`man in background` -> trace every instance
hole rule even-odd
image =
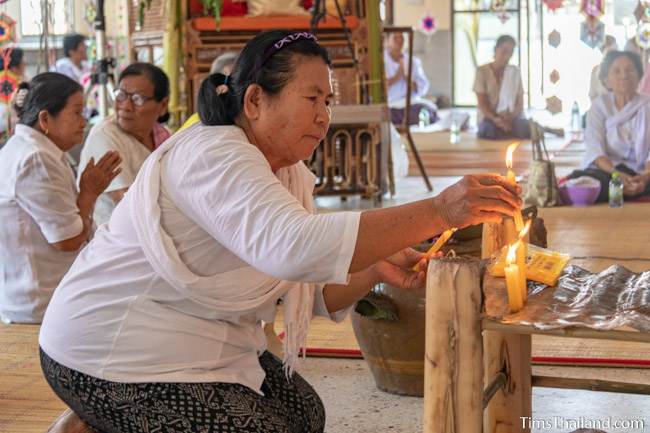
[[[86,36],[75,33],[64,35],[63,44],[64,57],[58,60],[52,70],[53,72],[57,72],[67,76],[81,84],[83,76],[89,72],[86,62],[87,58],[87,53]]]

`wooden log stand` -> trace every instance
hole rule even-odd
[[[482,282],[477,261],[458,259],[441,259],[430,262],[427,278],[426,310],[424,414],[423,425],[424,433],[528,433],[532,424],[532,386],[639,394],[650,394],[650,385],[594,380],[533,376],[530,362],[532,333],[575,338],[593,338],[622,341],[650,342],[650,333],[640,332],[626,327],[608,331],[574,327],[549,330],[540,330],[531,326],[506,324],[492,318],[482,318],[482,288],[495,283],[495,278],[486,276]],[[506,244],[508,224],[483,224],[482,257],[487,258]]]
[[[480,271],[478,261],[461,259],[443,259],[432,261],[428,270],[426,300],[426,344],[425,352],[424,431],[430,433],[481,433],[483,406],[482,402],[483,358],[480,317],[481,303]]]

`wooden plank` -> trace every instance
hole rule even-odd
[[[272,30],[280,28],[285,29],[308,30],[311,28],[311,15],[303,16],[275,16],[253,17],[246,16],[240,17],[222,17],[219,29],[221,31],[253,31]],[[195,30],[202,31],[213,31],[217,29],[214,17],[197,17],[192,19],[192,26]],[[318,29],[341,29],[342,26],[338,17],[328,16],[324,20],[319,22]],[[356,29],[359,25],[359,18],[355,16],[346,16],[345,18],[347,25],[350,29]]]
[[[543,330],[527,325],[521,325],[505,324],[489,319],[483,319],[482,324],[484,330],[494,331],[503,333],[524,334],[530,335],[533,334],[547,335],[570,338],[584,338],[647,343],[650,343],[650,333],[644,333],[631,329],[603,330],[599,330],[573,327]]]
[[[604,392],[608,392],[634,394],[650,395],[650,385],[644,384],[631,383],[593,379],[583,379],[543,376],[532,376],[532,386],[541,387],[565,389],[577,389]]]

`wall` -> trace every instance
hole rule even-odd
[[[411,26],[415,29],[419,28],[421,18],[428,12],[437,19],[438,31],[429,37],[418,31],[415,31],[414,52],[422,61],[426,73],[431,83],[429,94],[437,97],[450,98],[452,89],[451,48],[451,0],[394,0],[394,24],[401,26]]]

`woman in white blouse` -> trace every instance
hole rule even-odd
[[[583,169],[575,171],[568,178],[586,176],[593,177],[601,183],[601,189],[598,201],[605,203],[608,199],[608,188],[612,173],[618,170],[624,183],[624,193],[626,197],[633,198],[643,195],[650,195],[650,97],[638,93],[637,89],[643,74],[643,67],[640,57],[635,53],[624,51],[610,51],[605,57],[600,69],[600,80],[612,91],[592,101],[592,106],[587,115],[587,124],[585,132],[586,152],[583,161]]]
[[[81,86],[66,76],[55,73],[45,73],[36,76],[31,82],[21,84],[16,109],[20,119],[14,134],[0,152],[0,255],[0,317],[6,322],[40,323],[52,293],[72,263],[82,245],[88,240],[92,225],[91,215],[97,197],[119,171],[120,156],[114,152],[109,152],[96,163],[90,163],[83,174],[79,193],[76,189],[74,175],[65,155],[66,151],[82,141],[85,122],[83,115],[83,94]]]
[[[520,205],[516,186],[495,175],[470,176],[436,197],[396,207],[369,211],[314,214],[313,196],[314,177],[304,164],[328,131],[332,93],[328,53],[309,32],[293,33],[278,30],[259,34],[244,47],[230,76],[214,74],[205,79],[199,92],[200,122],[173,136],[145,161],[136,179],[106,225],[101,226],[58,287],[44,320],[39,339],[43,372],[53,389],[83,420],[102,432],[192,431],[273,432],[323,432],[325,420],[323,405],[314,390],[293,370],[313,313],[341,321],[350,307],[380,280],[404,287],[423,286],[425,273],[410,270],[423,256],[408,248],[449,228],[499,220]],[[285,323],[284,364],[267,351],[262,322],[272,321],[278,299],[283,301]]]
[[[93,215],[96,224],[100,225],[108,221],[116,205],[122,198],[134,180],[144,160],[171,135],[163,125],[168,119],[169,80],[164,71],[156,66],[146,63],[133,63],[126,67],[120,74],[114,95],[115,103],[115,114],[107,117],[92,128],[82,149],[79,162],[79,172],[83,169],[91,158],[97,159],[107,151],[116,151],[122,156],[121,172],[111,183],[99,198]]]

